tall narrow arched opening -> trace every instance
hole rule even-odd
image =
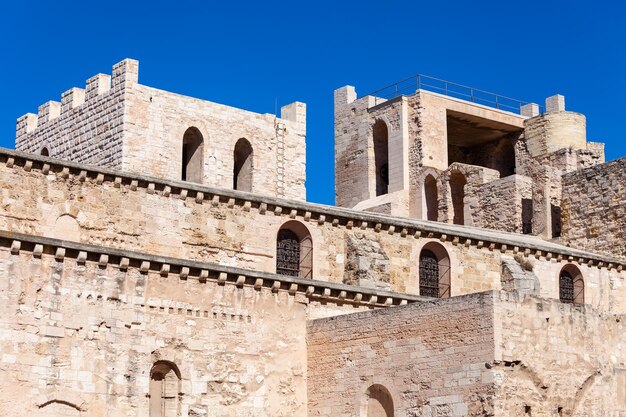
[[[182,173],[181,178],[183,181],[187,181],[201,183],[203,179],[203,171],[204,159],[203,155],[204,147],[204,142],[203,137],[199,130],[194,127],[190,127],[185,132],[183,137],[182,154]]]
[[[40,152],[41,155],[44,156],[50,156],[49,151],[47,147],[43,147]]]
[[[464,204],[465,192],[466,179],[464,175],[455,171],[450,176],[449,182],[451,199],[453,214],[453,224],[464,225],[465,223],[465,208]]]
[[[367,390],[365,394],[365,401],[362,401],[360,417],[394,417],[394,408],[393,397],[387,388],[380,384],[372,384]]]
[[[149,417],[177,417],[179,414],[179,402],[180,384],[181,376],[177,366],[174,363],[166,361],[157,361],[153,366],[150,372],[149,399]]]
[[[313,247],[311,235],[306,227],[301,223],[297,221],[289,221],[282,225],[277,234],[276,267],[277,274],[289,275],[304,278],[312,278],[313,264]]]
[[[584,280],[582,274],[578,268],[572,264],[566,264],[561,270],[559,274],[559,298],[561,302],[573,304],[584,304]]]
[[[253,177],[253,149],[249,141],[244,138],[240,138],[237,142],[234,149],[234,159],[233,182],[233,189],[243,191],[252,191]]]
[[[426,220],[437,221],[438,219],[438,194],[437,183],[434,177],[430,174],[425,177],[423,187],[425,205],[426,215]]]
[[[385,122],[381,120],[377,120],[373,126],[373,142],[374,156],[375,178],[376,196],[382,195],[388,193],[389,179],[388,148],[388,128]]]
[[[451,293],[450,284],[451,279],[450,274],[450,259],[446,250],[442,245],[435,242],[429,242],[422,248],[419,258],[419,283],[420,295],[425,296],[439,298],[445,298],[450,297]]]

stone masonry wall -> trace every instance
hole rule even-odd
[[[175,180],[182,179],[182,150],[184,132],[191,127],[197,128],[203,137],[202,182],[216,187],[233,188],[234,154],[235,142],[244,137],[252,146],[252,192],[305,201],[306,155],[306,105],[297,101],[283,107],[280,118],[270,114],[259,114],[215,103],[171,93],[138,84],[138,61],[127,59],[114,66],[112,76],[99,74],[89,79],[85,90],[74,88],[63,93],[61,103],[49,102],[39,107],[39,115],[28,114],[18,119],[16,130],[16,149],[37,154],[45,147],[51,156],[75,162],[84,163]]]
[[[486,293],[416,304],[407,306],[310,321],[307,325],[309,416],[324,417],[338,417],[369,416],[367,389],[374,385],[382,385],[391,395],[395,417],[439,416],[452,417],[493,415],[493,377],[485,364],[490,363],[494,355],[493,332],[493,302],[491,293]]]
[[[626,257],[626,157],[610,162],[563,175],[562,208],[563,227],[562,238],[565,243],[595,251],[622,257]]]
[[[182,169],[182,142],[185,131],[192,126],[200,131],[204,142],[202,183],[221,188],[233,188],[233,169],[235,143],[242,138],[248,140],[253,147],[252,180],[252,192],[301,200],[306,198],[305,184],[306,154],[306,108],[304,103],[296,103],[282,108],[283,118],[289,116],[290,120],[278,118],[271,114],[259,114],[223,105],[176,94],[141,85],[137,85],[127,93],[127,109],[129,123],[125,126],[123,171],[145,173],[167,179],[180,180]]]
[[[73,88],[63,93],[60,102],[50,101],[40,106],[37,115],[28,113],[18,119],[16,127],[16,149],[31,153],[40,154],[45,147],[51,156],[77,162],[118,169],[122,169],[123,147],[123,140],[126,88],[137,81],[138,70],[137,61],[125,60],[113,67],[113,75],[99,74],[87,80],[85,89]]]
[[[569,255],[593,286],[588,287],[588,299],[597,308],[608,309],[626,305],[614,303],[621,291],[616,283],[622,282],[626,273],[617,271],[617,262],[607,271],[610,260],[602,261],[603,268],[587,254],[532,238],[481,231],[431,222],[416,222],[284,200],[255,198],[247,193],[221,194],[212,188],[175,188],[194,184],[172,183],[165,185],[154,179],[97,174],[56,165],[43,164],[44,158],[36,163],[3,159],[0,153],[0,230],[44,236],[218,264],[272,273],[276,270],[276,236],[281,225],[292,220],[298,221],[308,229],[313,243],[313,278],[340,284],[345,279],[349,261],[348,235],[353,230],[378,246],[369,262],[373,266],[384,260],[382,279],[391,290],[419,294],[419,253],[426,243],[435,242],[443,246],[450,257],[451,295],[456,295],[501,288],[502,253],[519,254],[534,258],[540,280],[551,283]],[[558,293],[551,290],[547,294],[558,297]],[[526,243],[535,249],[525,249]]]
[[[306,353],[305,334],[306,304],[284,291],[273,292],[270,288],[254,289],[250,286],[218,285],[213,282],[202,283],[195,279],[181,279],[173,273],[165,277],[157,271],[142,272],[139,266],[130,265],[125,271],[116,264],[100,265],[97,260],[80,263],[76,260],[45,253],[38,255],[24,251],[14,254],[6,247],[0,251],[0,371],[3,377],[0,383],[0,415],[13,417],[67,415],[80,409],[80,417],[129,416],[148,417],[150,369],[158,359],[173,362],[180,370],[179,416],[251,417],[256,416],[306,416]]]
[[[626,317],[622,315],[606,315],[588,306],[573,306],[552,300],[533,298],[518,299],[511,294],[501,293],[496,298],[496,360],[493,365],[496,387],[495,404],[496,416],[509,417],[551,417],[556,416],[579,417],[626,417]]]

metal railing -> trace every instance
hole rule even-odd
[[[375,105],[402,95],[411,95],[421,89],[472,102],[519,114],[521,113],[521,107],[529,103],[501,95],[470,87],[440,79],[419,74],[410,77],[368,94],[375,97]],[[544,106],[539,106],[539,113],[544,114]]]

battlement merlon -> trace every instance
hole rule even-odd
[[[132,86],[133,83],[138,83],[138,72],[139,64],[137,60],[127,58],[119,62],[112,67],[112,75],[104,74],[97,74],[87,80],[85,89],[75,87],[64,92],[61,96],[61,102],[49,101],[38,107],[38,115],[34,119],[32,113],[28,113],[17,119],[16,128],[16,138],[33,131],[63,114],[67,113],[73,109],[93,100],[109,91]]]
[[[296,129],[306,133],[306,103],[296,101],[281,107],[280,118],[293,123]]]

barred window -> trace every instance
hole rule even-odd
[[[569,264],[562,269],[559,275],[559,298],[561,302],[575,304],[584,304],[584,281],[581,272],[573,265]]]
[[[295,221],[289,221],[282,226],[277,235],[276,264],[276,271],[278,274],[294,276],[305,278],[312,278],[313,254],[312,240],[309,232],[307,228],[299,222]]]
[[[447,252],[443,246],[435,242],[431,242],[424,246],[420,253],[419,262],[419,287],[420,295],[429,297],[444,298],[450,296],[450,261]]]

